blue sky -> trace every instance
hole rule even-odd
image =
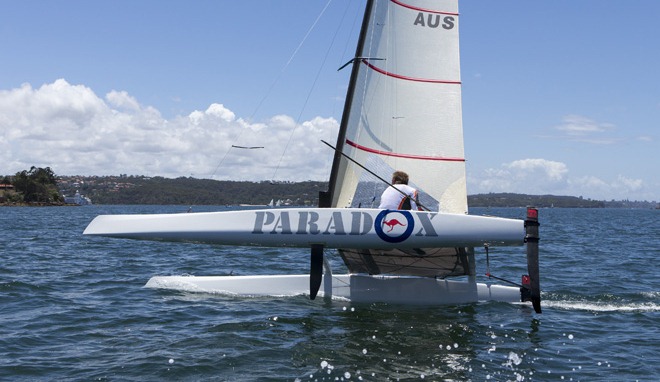
[[[348,79],[348,70],[335,71],[353,55],[364,2],[356,0],[260,1],[3,1],[0,30],[0,174],[11,174],[33,166],[49,166],[59,175],[102,175],[123,174],[244,180],[327,180],[332,154],[319,139],[334,141]],[[660,2],[648,0],[625,2],[607,0],[499,1],[461,1],[460,20],[464,126],[469,193],[500,192],[572,195],[595,199],[660,200],[660,70]],[[231,144],[267,146],[262,150],[231,150]]]

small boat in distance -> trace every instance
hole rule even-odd
[[[66,197],[68,196],[63,196],[64,198],[64,202],[67,204],[85,205],[89,205],[93,204],[90,198],[80,194],[81,193],[77,190],[74,196]]]

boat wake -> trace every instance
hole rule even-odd
[[[606,303],[577,301],[551,301],[545,300],[543,303],[544,308],[555,308],[567,310],[581,310],[597,312],[656,312],[660,311],[660,305],[655,303],[642,303],[620,304]]]
[[[586,298],[587,297],[573,295],[549,294],[544,299],[543,303],[544,307],[566,310],[578,310],[596,312],[660,312],[660,292],[641,292],[636,294],[625,296],[604,295]]]
[[[192,277],[194,276],[184,275],[186,276],[180,276],[178,279],[153,277],[143,286],[146,288],[162,289],[173,290],[183,292],[194,292],[198,293],[203,292],[207,292],[205,289],[193,283],[187,282],[184,280],[188,277]]]

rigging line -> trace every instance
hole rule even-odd
[[[298,116],[295,124],[289,136],[286,144],[270,179],[274,179],[279,169],[284,156],[288,149],[293,138],[294,134],[300,123],[304,111],[313,91],[323,69],[327,61],[329,54],[337,36],[340,28],[337,28],[323,58],[321,65],[318,70]],[[315,26],[332,1],[333,0],[329,0],[325,7],[319,15],[313,26]],[[307,35],[312,31],[310,30]]]
[[[211,175],[211,178],[213,178],[216,174],[218,170],[222,165],[228,155],[231,150],[232,147],[230,145],[230,148],[226,151],[224,155],[220,161]]]
[[[490,278],[494,278],[494,279],[514,285],[522,288],[524,286],[523,285],[510,281],[506,279],[495,276],[490,273],[490,269],[489,250],[489,245],[485,243],[484,248],[486,253],[487,267],[487,271],[485,275]]]
[[[310,27],[303,38],[298,45],[292,54],[289,59],[283,67],[278,75],[275,79],[271,84],[266,93],[262,98],[255,109],[250,118],[251,119],[253,118],[271,92],[274,87],[279,81],[283,74],[291,63],[297,54],[300,49],[304,44],[307,39],[316,26],[319,21],[329,6],[332,0],[328,0],[328,1],[322,10],[319,14],[314,22]]]
[[[505,282],[509,284],[523,288],[523,285],[520,284],[506,279],[495,276],[494,276],[491,274],[486,275],[490,278],[493,278],[500,281]]]
[[[325,141],[320,140],[325,144],[340,154],[372,175],[384,183],[393,188],[406,197],[410,197],[409,196],[389,182],[384,179],[355,160],[346,154],[340,151],[336,148]],[[413,199],[419,208],[424,210],[430,212],[430,209],[422,205],[417,198],[417,200]]]
[[[268,97],[274,87],[278,82],[308,37],[332,1],[333,0],[329,0],[305,35],[284,66],[283,66],[278,75],[271,84],[253,112],[250,116],[249,120],[252,120],[265,101]],[[218,170],[222,165],[232,149],[237,147],[235,145],[231,145],[222,158],[211,175],[211,179],[215,176]],[[234,142],[238,142],[246,129],[242,129]]]
[[[351,28],[348,34],[348,36],[354,36],[353,30],[354,31],[360,19],[360,12],[354,12],[353,24],[352,22],[351,27]],[[343,61],[343,58],[346,57],[348,49],[349,49],[349,40],[348,39],[344,45],[344,49],[340,57],[340,61]],[[344,14],[342,17],[342,24],[348,12],[349,8],[348,5],[345,9]]]

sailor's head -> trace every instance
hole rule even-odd
[[[402,171],[395,171],[392,176],[392,184],[408,184],[409,178],[408,174]]]

